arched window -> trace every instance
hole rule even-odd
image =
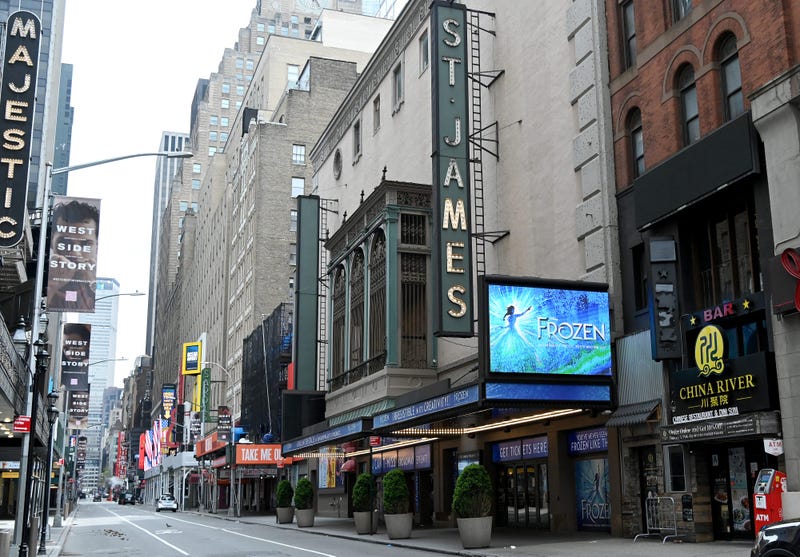
[[[681,107],[682,111],[684,143],[686,145],[692,144],[700,138],[700,127],[697,95],[694,72],[692,66],[687,64],[681,70],[678,76],[678,86],[680,93]]]
[[[744,111],[744,99],[742,89],[742,83],[736,38],[733,34],[727,34],[720,43],[719,52],[721,79],[725,113],[726,120],[731,120],[741,115]]]
[[[363,362],[364,318],[364,256],[362,250],[357,250],[354,255],[350,276],[350,368],[351,370]]]
[[[345,331],[346,309],[346,286],[345,271],[343,266],[338,266],[334,274],[332,301],[333,309],[331,337],[331,377],[333,380],[332,387],[337,385],[336,378],[343,374],[345,370]]]
[[[637,108],[631,111],[628,120],[628,130],[630,138],[631,156],[633,176],[637,177],[643,174],[645,170],[644,153],[644,147],[641,111]]]
[[[369,278],[370,311],[369,322],[369,356],[370,360],[386,353],[386,244],[383,230],[377,230],[370,253]]]

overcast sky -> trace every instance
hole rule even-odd
[[[75,110],[70,165],[80,164],[128,154],[157,151],[162,131],[189,133],[190,106],[197,80],[217,71],[224,49],[235,45],[240,28],[246,25],[257,0],[138,0],[132,3],[103,0],[66,0],[62,61],[74,65],[71,103]],[[68,195],[101,199],[101,219],[98,255],[98,276],[118,279],[122,292],[148,291],[150,244],[155,158],[138,158],[69,173]],[[131,370],[136,357],[144,353],[147,298],[122,296],[120,306],[116,357],[129,359],[116,364],[115,384],[119,386]]]

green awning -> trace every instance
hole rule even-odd
[[[330,426],[334,426],[354,421],[360,418],[369,418],[379,413],[395,408],[395,399],[383,399],[367,405],[344,413],[337,416],[333,417],[328,420]]]

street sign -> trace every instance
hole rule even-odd
[[[16,417],[15,418],[13,424],[13,431],[23,433],[30,433],[31,425],[31,416],[21,415]]]
[[[370,436],[369,439],[369,445],[372,447],[379,447],[381,444],[381,437],[379,436]]]

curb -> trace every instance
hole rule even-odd
[[[61,553],[64,544],[73,524],[76,509],[67,517],[62,517],[62,526],[58,535],[57,539],[51,541],[47,546],[47,553],[48,557],[58,557]],[[53,528],[51,525],[51,533]]]
[[[284,530],[291,530],[303,533],[351,540],[364,543],[409,549],[434,553],[464,557],[494,557],[494,554],[489,554],[452,550],[411,543],[401,540],[382,540],[354,535],[341,534],[328,531],[315,530],[313,528],[291,528],[263,522],[250,521],[245,518],[239,517],[231,517],[213,514],[203,513],[196,511],[183,511],[190,514],[251,525],[266,526],[272,528]]]

